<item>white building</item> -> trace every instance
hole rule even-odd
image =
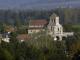
[[[8,35],[5,35],[5,37],[2,37],[2,41],[9,43],[10,41],[10,39]]]
[[[63,35],[64,37],[71,36],[73,35],[73,32],[63,32],[63,28],[61,24],[59,22],[59,16],[55,15],[57,14],[52,14],[50,18],[50,19],[49,23],[47,27],[48,27],[48,34],[52,36],[53,38],[54,36],[54,40],[57,40],[57,36],[61,42]]]
[[[51,15],[49,23],[47,27],[48,27],[48,30],[49,34],[63,34],[63,28],[61,24],[59,24],[59,18],[56,14],[52,14],[54,15]]]

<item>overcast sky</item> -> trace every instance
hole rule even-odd
[[[80,0],[0,0],[0,8],[20,8],[24,7],[25,8],[34,8],[45,7],[43,8],[48,7],[57,7],[63,5],[67,6],[65,5],[69,6],[78,7],[80,6]]]

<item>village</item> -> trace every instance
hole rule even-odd
[[[4,19],[10,20],[8,21],[4,21],[4,23],[0,23],[0,47],[1,51],[0,53],[1,53],[3,57],[0,58],[3,59],[4,55],[8,55],[10,56],[10,60],[38,60],[54,60],[52,59],[57,60],[70,60],[68,59],[72,60],[75,58],[75,54],[78,54],[78,56],[80,55],[77,53],[79,53],[80,50],[79,49],[80,47],[79,42],[80,44],[79,39],[80,32],[79,34],[80,28],[79,30],[79,25],[75,24],[71,24],[70,22],[66,24],[64,21],[66,21],[66,20],[62,18],[65,18],[65,15],[64,17],[60,14],[56,13],[52,11],[51,13],[49,12],[45,12],[45,14],[41,11],[43,13],[39,13],[43,15],[39,15],[34,13],[33,16],[28,16],[24,15],[19,16],[19,13],[16,13],[16,15],[12,14],[12,15],[14,15],[7,19],[7,18]],[[13,17],[13,18],[14,23],[13,21],[12,23],[14,24],[11,24],[9,23],[11,19],[9,19]],[[25,18],[23,19],[20,18],[23,17],[25,16]],[[26,14],[30,14],[31,13],[24,13]],[[35,14],[37,17],[34,16]],[[42,18],[45,17],[47,18]],[[32,11],[31,14],[32,15]],[[8,59],[7,57],[6,59]]]
[[[58,40],[62,41],[62,38],[65,37],[67,38],[69,36],[73,36],[74,34],[74,32],[64,32],[63,27],[59,22],[59,16],[57,16],[54,12],[50,17],[49,23],[46,19],[44,19],[30,20],[29,22],[28,29],[26,31],[29,33],[25,34],[21,34],[16,37],[18,40],[22,42],[30,39],[32,34],[40,33],[41,32],[45,32],[46,35],[51,35],[49,36],[54,37],[54,39],[52,40],[56,41],[54,40]],[[11,27],[7,26],[9,27],[6,27],[6,32],[4,34],[0,34],[0,40],[6,42],[8,42],[9,44],[10,40],[9,36],[11,32],[15,32],[17,30],[15,28]],[[37,37],[37,36],[36,35],[36,37]]]
[[[80,0],[0,0],[0,60],[80,60]]]

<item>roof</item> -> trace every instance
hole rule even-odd
[[[13,27],[11,26],[5,26],[5,31],[8,32],[13,32],[17,30]]]
[[[50,17],[50,18],[54,19],[52,18],[58,17],[57,14],[53,13]]]
[[[50,16],[55,17],[58,15],[54,13]]]
[[[29,40],[30,38],[31,37],[27,34],[19,34],[16,38],[19,40]]]
[[[45,25],[49,22],[47,20],[43,19],[40,19],[36,20],[32,20],[30,21],[30,25]]]
[[[31,27],[27,29],[29,30],[33,30],[36,29],[34,30],[41,29],[45,29],[42,27]]]

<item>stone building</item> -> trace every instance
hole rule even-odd
[[[28,33],[28,34],[37,33],[41,31],[45,31],[44,27],[45,29],[47,22],[47,20],[43,19],[39,19],[37,20],[30,20],[29,24]]]
[[[49,24],[47,26],[48,30],[48,34],[52,36],[53,38],[54,36],[54,40],[60,40],[61,41],[63,37],[71,36],[75,33],[71,32],[64,32],[63,29],[62,25],[59,23],[59,15],[58,17],[55,13],[51,15],[50,18]]]
[[[51,34],[63,34],[63,28],[61,24],[59,24],[59,16],[56,15],[56,14],[52,14],[54,15],[51,15],[49,23],[47,27],[48,27],[48,33]]]
[[[60,40],[61,41],[63,37],[72,36],[73,34],[73,32],[63,32],[63,28],[61,24],[59,22],[59,16],[57,16],[54,12],[50,17],[49,23],[48,21],[43,19],[41,20],[31,20],[29,23],[28,34],[37,33],[41,31],[46,31],[47,34],[52,36],[53,38],[54,36],[54,40]],[[47,28],[47,32],[45,28],[45,26]]]

